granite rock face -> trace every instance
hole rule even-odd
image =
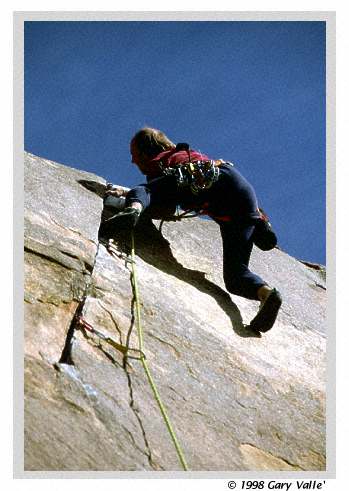
[[[221,244],[217,225],[207,220],[187,219],[180,222],[165,222],[159,232],[160,223],[144,218],[135,232],[136,258],[146,358],[191,471],[304,470],[325,470],[325,326],[326,286],[322,272],[303,264],[280,250],[265,252],[254,249],[250,267],[283,293],[284,302],[276,324],[270,332],[259,336],[245,327],[258,310],[258,303],[228,294],[222,281]],[[26,153],[25,161],[25,471],[174,471],[182,468],[139,360],[128,357],[86,330],[74,329],[76,311],[92,326],[124,346],[138,349],[133,294],[130,278],[130,264],[124,260],[130,247],[128,234],[121,234],[115,238],[116,254],[112,256],[98,236],[103,206],[104,179]]]

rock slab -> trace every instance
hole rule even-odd
[[[191,471],[250,471],[255,470],[320,471],[326,469],[325,411],[326,286],[323,271],[308,267],[280,250],[266,252],[253,250],[251,268],[282,292],[284,303],[276,324],[270,332],[258,337],[246,327],[258,309],[258,303],[227,294],[222,281],[221,246],[218,227],[208,220],[188,219],[179,223],[165,222],[160,230],[160,222],[144,219],[135,231],[136,263],[140,295],[145,354],[162,399],[166,407]],[[98,234],[103,207],[104,178],[25,153],[25,471],[178,471],[182,468],[139,360],[124,356],[91,332],[76,328],[71,337],[75,314],[79,310],[87,322],[122,345],[138,348],[133,291],[130,279],[130,265],[125,259],[131,247],[127,233],[115,237],[116,254],[112,256]],[[62,356],[69,340],[70,357]]]

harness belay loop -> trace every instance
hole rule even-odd
[[[219,169],[220,161],[208,160],[199,160],[197,161],[190,162],[173,167],[162,168],[163,175],[171,175],[175,177],[179,188],[190,187],[190,189],[194,194],[198,194],[199,192],[210,188],[218,179],[220,170]]]

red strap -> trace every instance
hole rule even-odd
[[[209,212],[209,202],[208,204],[207,202],[202,205],[202,209],[200,210],[200,214],[205,215],[207,215],[219,221],[226,222],[228,222],[232,220],[232,216],[228,215],[217,216]]]

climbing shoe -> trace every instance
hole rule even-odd
[[[103,236],[111,236],[119,230],[123,229],[131,229],[135,227],[138,221],[140,215],[140,211],[138,209],[130,207],[126,207],[123,211],[116,214],[102,223],[100,229],[100,234]]]
[[[266,332],[272,328],[274,324],[278,314],[280,308],[282,303],[282,299],[280,293],[274,288],[261,306],[260,310],[251,322],[250,327],[256,331],[261,332]]]

